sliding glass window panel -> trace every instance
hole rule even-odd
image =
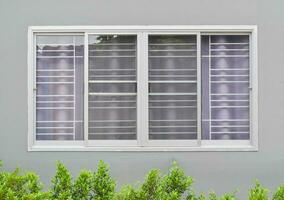
[[[150,35],[149,38],[148,51],[149,61],[149,140],[197,140],[197,40],[196,35]]]
[[[202,140],[250,140],[250,107],[250,95],[249,88],[250,76],[249,39],[249,35],[204,35],[202,38],[202,118]]]
[[[83,140],[83,98],[84,64],[84,49],[83,45],[84,37],[80,35],[36,35],[36,74],[36,129],[36,140]]]
[[[89,120],[89,140],[136,140],[137,137],[136,132],[136,90],[137,83],[136,80],[136,57],[137,39],[136,35],[89,35],[88,55],[89,57]]]

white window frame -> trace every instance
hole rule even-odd
[[[28,151],[258,151],[258,93],[257,40],[257,26],[253,25],[219,25],[203,26],[198,26],[30,26],[28,29]],[[81,34],[85,35],[85,40],[84,85],[84,140],[80,141],[36,141],[35,111],[36,105],[35,95],[36,85],[35,72],[36,68],[35,63],[35,34]],[[250,39],[250,117],[250,140],[201,140],[201,50],[200,37],[206,34],[244,34],[249,35]],[[126,34],[137,35],[137,140],[88,140],[88,36],[94,34]],[[197,119],[198,124],[197,133],[197,140],[149,140],[148,103],[149,95],[143,95],[148,93],[148,35],[154,35],[157,34],[176,34],[192,34],[197,36]]]

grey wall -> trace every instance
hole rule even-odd
[[[150,168],[159,168],[166,170],[172,160],[177,160],[187,173],[193,176],[196,180],[195,187],[200,191],[206,191],[213,188],[219,193],[239,188],[240,199],[245,199],[247,189],[254,179],[258,178],[267,186],[272,188],[284,181],[284,134],[283,130],[284,108],[284,92],[283,41],[284,29],[283,22],[284,14],[283,10],[284,0],[177,0],[173,1],[169,0],[66,0],[0,0],[0,120],[0,159],[4,161],[6,169],[10,170],[17,166],[38,172],[47,185],[54,172],[56,160],[61,160],[70,168],[75,175],[82,168],[93,169],[99,159],[103,159],[111,165],[113,177],[117,179],[119,184],[133,183],[141,179]],[[214,25],[218,24],[225,25],[258,25],[259,32],[259,152],[27,152],[27,27],[31,25],[149,25]]]

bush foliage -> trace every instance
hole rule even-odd
[[[109,166],[100,160],[96,172],[86,170],[82,170],[76,178],[72,178],[71,174],[67,168],[62,163],[58,162],[56,173],[51,182],[51,187],[46,191],[43,190],[43,186],[36,174],[32,172],[22,173],[18,168],[11,172],[1,171],[1,160],[0,163],[0,200],[183,200],[238,200],[235,192],[222,195],[218,197],[213,191],[207,195],[201,194],[197,195],[192,188],[193,180],[191,177],[186,175],[176,162],[174,162],[168,172],[164,174],[158,169],[151,170],[146,176],[145,181],[136,187],[129,185],[123,186],[118,192],[116,189],[116,182],[111,178]],[[269,191],[257,181],[255,186],[249,190],[248,200],[269,200]],[[284,200],[284,184],[277,188],[273,195],[271,200]]]

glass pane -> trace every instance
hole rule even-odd
[[[151,35],[149,38],[149,116],[149,140],[193,140],[197,139],[197,56],[196,35]]]
[[[249,35],[210,35],[208,36],[202,36],[202,118],[202,140],[250,140],[249,105],[249,72]]]
[[[130,35],[90,35],[89,38],[89,140],[135,140],[136,138],[136,77],[136,46],[137,40],[136,36]]]
[[[36,140],[83,140],[83,92],[84,70],[84,57],[83,36],[64,35],[38,35],[36,38],[36,83],[37,87],[36,96]]]

